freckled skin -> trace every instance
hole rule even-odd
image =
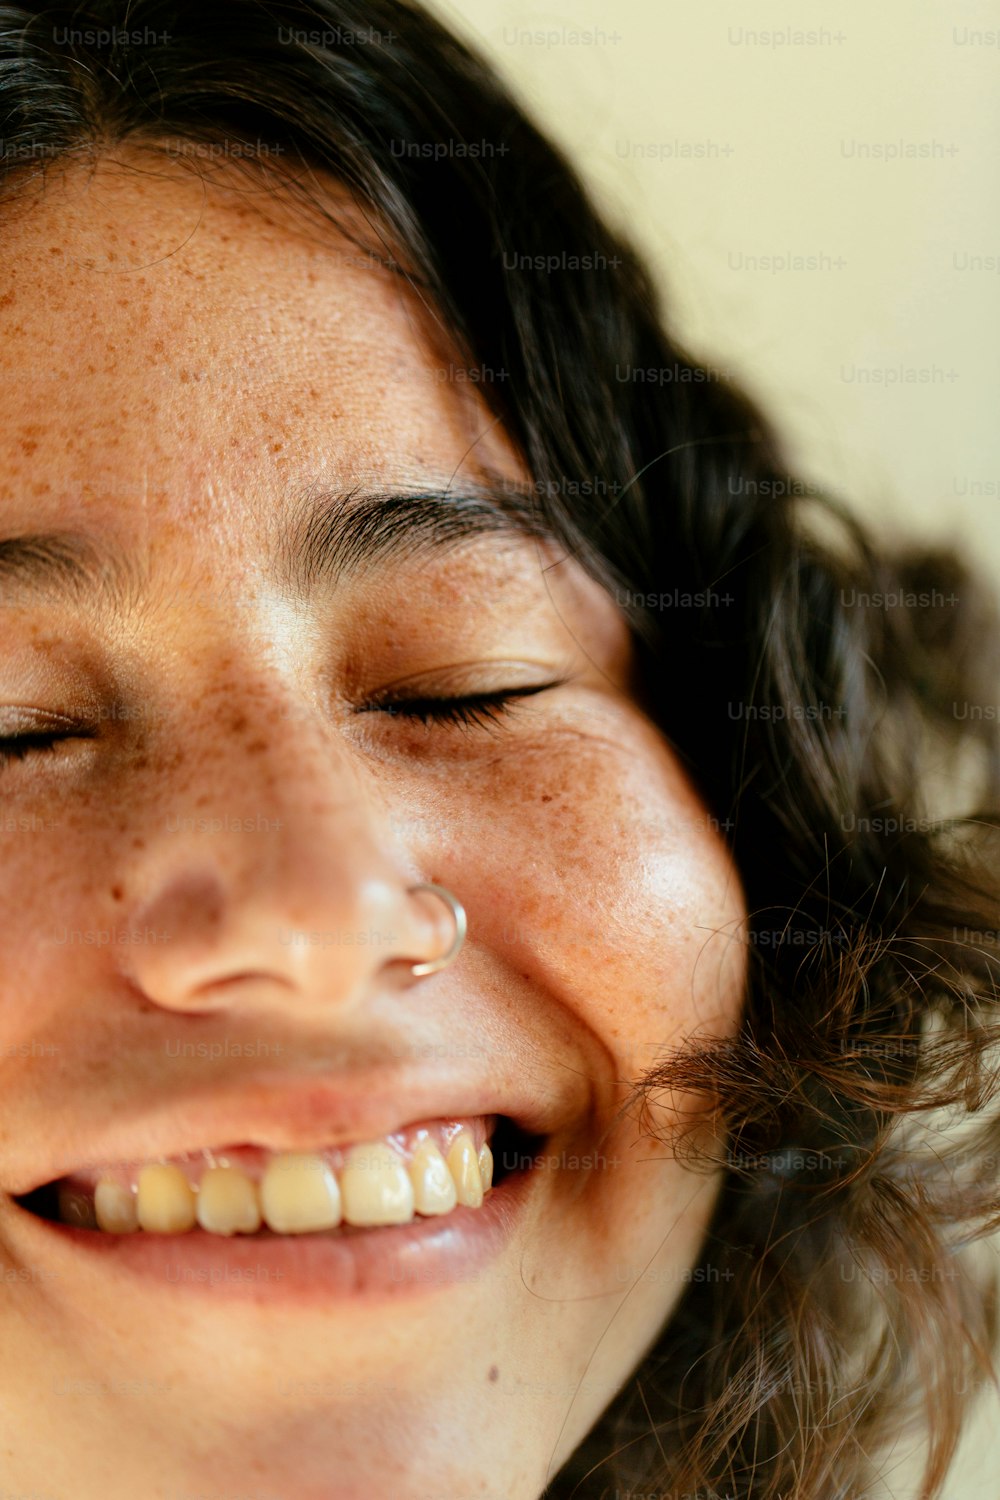
[[[550,1106],[554,1126],[519,1233],[487,1274],[376,1310],[340,1301],[327,1313],[158,1292],[104,1277],[25,1280],[0,1298],[0,1339],[8,1372],[0,1412],[6,1487],[79,1500],[131,1500],[163,1483],[176,1492],[272,1493],[314,1500],[480,1494],[534,1500],[656,1338],[697,1256],[719,1182],[685,1170],[618,1111],[633,1080],[687,1035],[731,1032],[743,996],[742,897],[733,866],[675,757],[630,696],[630,641],[615,606],[575,563],[546,548],[491,539],[289,601],[266,576],[291,499],[316,478],[332,489],[377,481],[421,488],[496,472],[523,479],[516,457],[470,387],[443,380],[401,278],[357,265],[357,248],[220,174],[205,186],[187,169],[123,151],[94,170],[53,171],[46,191],[0,223],[0,372],[5,380],[0,536],[60,526],[120,540],[146,577],[133,613],[114,619],[88,604],[5,608],[0,654],[0,724],[17,705],[82,716],[103,706],[99,735],[0,769],[0,1188],[12,1181],[29,1140],[63,1151],[119,1118],[243,1075],[247,1062],[165,1061],[166,1044],[187,1035],[280,1041],[290,1073],[322,1048],[355,1064],[389,1041],[449,1043],[440,1079],[525,1080]],[[493,690],[568,676],[489,727],[431,726],[358,707],[410,678],[429,696]],[[437,950],[444,929],[405,889],[418,879],[443,882],[466,904],[470,932],[458,962],[444,973],[411,983],[406,965]],[[282,929],[362,928],[376,923],[392,934],[385,947],[319,948],[293,967]],[[55,938],[105,928],[163,932],[169,939],[97,946]],[[11,1206],[0,1195],[0,1267],[23,1263]],[[211,819],[266,819],[262,832],[212,832]],[[661,1099],[664,1120],[696,1103]],[[28,1041],[56,1050],[25,1057]]]

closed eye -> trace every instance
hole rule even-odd
[[[430,697],[387,699],[363,705],[358,712],[377,712],[418,722],[426,726],[438,724],[469,728],[495,725],[512,713],[519,702],[561,684],[553,682],[521,688],[497,690],[489,693],[446,697]],[[12,736],[0,736],[0,766],[24,760],[34,754],[43,755],[52,753],[60,743],[93,736],[80,728],[69,730],[34,731]]]
[[[559,683],[547,683],[523,688],[499,690],[483,694],[472,694],[455,697],[429,697],[381,700],[361,707],[360,712],[380,712],[421,722],[425,725],[446,724],[488,727],[512,712],[519,701],[559,685]]]

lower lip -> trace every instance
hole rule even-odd
[[[118,1235],[76,1228],[38,1217],[14,1202],[13,1207],[43,1256],[53,1263],[48,1273],[65,1281],[84,1256],[93,1265],[103,1260],[115,1277],[128,1276],[178,1292],[193,1291],[266,1303],[351,1298],[407,1297],[477,1279],[512,1239],[531,1193],[533,1169],[514,1172],[489,1192],[478,1209],[458,1207],[446,1215],[415,1220],[409,1224],[325,1235],[220,1237],[197,1229],[181,1235],[159,1235],[147,1232]]]

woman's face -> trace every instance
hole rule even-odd
[[[90,1500],[150,1494],[314,1500],[471,1494],[534,1500],[653,1342],[696,1262],[719,1181],[683,1169],[624,1104],[630,1082],[687,1035],[731,1032],[741,1003],[743,903],[733,866],[689,780],[631,694],[630,640],[615,604],[553,543],[499,524],[528,478],[474,388],[428,341],[422,304],[401,277],[226,175],[207,185],[187,166],[122,154],[117,161],[59,171],[1,227],[0,361],[6,398],[0,507],[0,736],[77,731],[45,750],[37,739],[0,765],[0,1340],[7,1372],[0,1421],[7,1486]],[[274,1154],[392,1139],[405,1167],[417,1123],[448,1144],[463,1121],[476,1143],[496,1115],[536,1134],[534,1165],[502,1180],[481,1205],[339,1236],[123,1235],[53,1226],[13,1200],[45,1182],[92,1179],[210,1149],[260,1175]],[[452,929],[443,903],[407,890],[421,880],[444,884],[467,908],[468,939],[450,968],[414,979],[410,965],[442,952]],[[463,724],[429,718],[424,700],[544,686],[492,718]],[[660,1096],[650,1118],[676,1125],[696,1101]]]

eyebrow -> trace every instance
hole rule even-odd
[[[279,517],[272,572],[284,589],[305,596],[317,587],[373,571],[394,560],[408,560],[449,550],[464,542],[490,535],[510,540],[555,539],[553,528],[541,513],[531,484],[488,483],[451,491],[446,488],[408,492],[374,490],[328,491],[311,487]],[[58,603],[99,604],[120,615],[135,610],[150,585],[146,560],[109,539],[70,530],[58,530],[0,538],[0,603],[26,598]]]

